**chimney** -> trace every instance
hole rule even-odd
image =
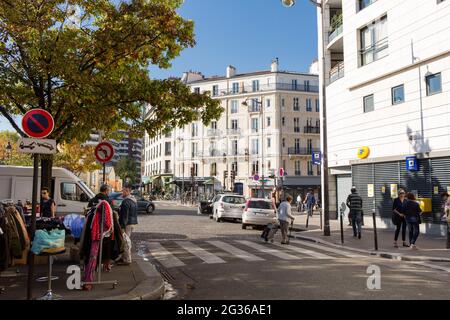
[[[271,68],[271,72],[278,72],[278,68],[279,64],[278,58],[277,58],[273,60],[272,59]]]
[[[236,74],[236,68],[230,65],[229,65],[226,70],[226,77],[229,78],[234,77]]]

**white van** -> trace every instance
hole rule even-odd
[[[71,172],[63,168],[54,167],[52,170],[51,196],[57,204],[56,213],[58,216],[73,213],[82,214],[87,206],[89,199],[95,196],[91,189],[85,185],[83,181]],[[26,200],[32,201],[33,167],[9,166],[0,166],[0,200],[9,199],[13,200],[16,204],[19,199],[24,205]],[[38,204],[40,200],[40,178],[39,176],[38,187]]]

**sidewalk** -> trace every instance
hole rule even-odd
[[[377,229],[378,247],[378,251],[375,251],[373,227],[362,227],[362,239],[353,238],[352,226],[348,226],[347,218],[344,222],[344,245],[341,244],[341,239],[340,224],[338,220],[330,220],[331,236],[323,236],[323,230],[320,230],[320,221],[318,213],[309,219],[309,225],[308,229],[305,228],[306,222],[306,214],[302,214],[294,213],[295,218],[294,229],[301,229],[302,231],[292,233],[296,238],[315,242],[367,254],[375,255],[381,257],[391,259],[409,261],[419,261],[450,262],[450,250],[446,248],[446,238],[443,237],[420,234],[416,244],[419,250],[415,251],[406,247],[402,247],[401,232],[400,232],[398,244],[400,248],[394,248],[393,244],[394,240],[394,230],[386,229]],[[408,244],[408,229],[406,235],[406,241]]]
[[[53,293],[61,296],[65,300],[156,300],[161,298],[164,293],[164,281],[159,273],[152,264],[145,262],[139,257],[135,255],[133,262],[130,266],[114,266],[109,273],[102,272],[102,281],[117,280],[118,284],[114,289],[112,284],[98,284],[94,286],[92,291],[74,290],[69,290],[65,284],[70,274],[66,274],[66,270],[69,265],[77,265],[76,262],[71,261],[69,252],[58,256],[53,265],[53,275],[60,278],[51,282]],[[18,268],[14,267],[0,273],[0,288],[5,288],[0,294],[0,300],[25,300],[27,295],[27,279],[28,266],[18,266]],[[46,293],[47,289],[47,282],[37,282],[36,279],[40,277],[47,276],[47,264],[40,264],[35,266],[33,285],[33,299],[38,299]]]

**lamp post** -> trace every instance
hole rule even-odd
[[[308,0],[321,10],[322,54],[322,84],[321,82],[322,90],[322,107],[320,111],[321,115],[321,135],[322,163],[321,161],[322,166],[321,170],[322,186],[321,190],[322,194],[322,204],[324,220],[324,236],[330,236],[329,209],[329,194],[328,167],[327,144],[327,134],[326,111],[326,86],[325,81],[326,77],[325,68],[325,45],[326,47],[325,39],[323,35],[325,28],[324,17],[325,1]],[[295,0],[281,0],[284,7],[291,7],[295,5]]]
[[[258,99],[249,99],[247,98],[242,104],[243,106],[248,107],[248,100],[251,100],[260,107],[261,128],[261,170],[262,173],[261,178],[261,185],[262,197],[265,198],[265,188],[264,167],[264,114],[263,101],[263,97],[260,102]]]

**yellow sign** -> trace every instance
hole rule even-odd
[[[450,186],[447,186],[447,193],[450,193]]]
[[[374,186],[373,184],[369,184],[367,185],[368,189],[368,197],[370,198],[374,197]]]
[[[369,147],[365,146],[358,149],[358,155],[357,153],[358,158],[363,159],[367,158],[369,156],[370,152],[370,151]]]
[[[391,194],[391,198],[396,198],[398,193],[398,189],[397,184],[391,184],[390,186]]]
[[[434,186],[434,193],[435,195],[439,194],[439,187],[438,186]]]
[[[386,190],[386,187],[384,186],[382,186],[381,189],[382,194],[385,194]]]

